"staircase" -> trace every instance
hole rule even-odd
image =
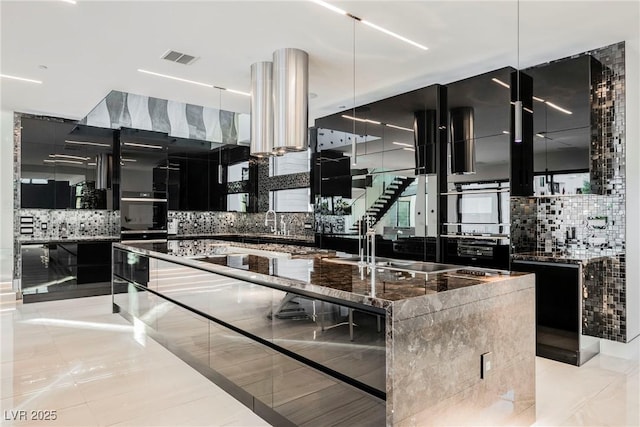
[[[364,216],[368,216],[373,219],[371,224],[372,226],[381,220],[398,198],[416,178],[412,177],[395,176],[391,182],[385,187],[383,192],[365,212]],[[349,229],[351,233],[358,233],[361,226],[362,219],[358,219]]]

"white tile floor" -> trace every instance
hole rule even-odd
[[[118,315],[111,314],[111,300],[110,296],[22,305],[18,303],[0,303],[1,351],[1,378],[0,411],[2,425],[129,426],[265,426],[265,422],[154,341],[146,337]],[[599,355],[580,368],[542,359],[537,360],[537,426],[577,425],[640,426],[640,370],[638,362]],[[30,419],[32,410],[56,410],[56,421],[11,421],[12,416],[19,416],[22,409]]]

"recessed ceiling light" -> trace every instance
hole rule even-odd
[[[121,158],[121,161],[126,162],[137,162],[137,160],[135,159],[125,158]]]
[[[545,138],[545,136],[539,133],[534,134],[538,137],[543,138]]]
[[[510,132],[505,130],[503,130],[502,133],[505,134],[510,134]]]
[[[533,98],[533,100],[540,102],[545,102],[545,100],[535,96],[531,97]]]
[[[403,150],[415,152],[415,149],[413,148],[403,147]]]
[[[225,88],[218,88],[232,93],[243,95],[246,96],[251,96],[251,93],[246,92],[233,89]]]
[[[165,78],[193,84],[210,88],[213,88],[226,91],[245,96],[250,96],[251,94],[247,92],[237,90],[223,87],[216,86],[211,84],[195,81],[174,76],[164,74],[150,71],[141,69],[138,69],[138,71],[144,73],[156,76]]]
[[[347,15],[346,11],[335,6],[327,2],[320,0],[309,0],[311,1],[326,8],[335,12],[342,15]]]
[[[332,11],[342,15],[347,16],[361,23],[388,35],[424,50],[428,50],[429,49],[425,46],[389,30],[379,26],[375,24],[370,21],[365,20],[352,14],[329,3],[321,0],[309,0]]]
[[[0,77],[3,78],[21,81],[27,82],[31,83],[42,84],[42,81],[26,78],[9,75],[4,74],[0,74]]]
[[[76,5],[75,4],[77,3],[76,0],[60,0],[60,1],[72,4]]]
[[[156,76],[170,79],[184,82],[202,86],[210,88],[213,88],[214,86],[210,84],[195,81],[182,78],[154,72],[146,70],[140,69],[138,69],[138,71],[144,73]]]
[[[423,50],[429,50],[426,46],[420,44],[405,37],[386,29],[366,20],[360,20],[363,24],[375,29],[386,34],[396,38],[407,43],[419,48]]]

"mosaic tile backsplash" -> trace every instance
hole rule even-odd
[[[603,64],[601,81],[592,82],[590,102],[591,106],[591,130],[590,163],[591,187],[595,194],[549,197],[511,197],[511,242],[514,253],[532,252],[559,253],[576,250],[594,251],[608,258],[586,264],[583,273],[583,333],[589,335],[621,342],[627,342],[626,323],[626,256],[625,165],[625,44],[621,43],[586,52]]]
[[[168,222],[177,221],[177,236],[205,236],[219,234],[272,234],[271,225],[265,227],[265,213],[219,212],[192,211],[168,211]],[[314,236],[313,229],[306,228],[305,224],[313,224],[313,213],[277,213],[278,230],[282,230],[281,225],[281,219],[284,218],[288,236],[296,237],[313,240]]]
[[[120,234],[120,211],[94,210],[27,209],[21,209],[18,220],[23,222],[21,226],[23,232],[19,233],[21,242],[36,241],[46,241],[63,239],[86,238],[118,238]]]

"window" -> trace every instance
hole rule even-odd
[[[228,182],[244,181],[249,179],[249,162],[248,161],[244,162],[231,165],[228,168]]]
[[[269,176],[275,176],[292,174],[294,173],[309,172],[310,168],[310,164],[311,150],[299,152],[290,152],[280,156],[271,157],[269,165]]]
[[[300,188],[296,189],[270,191],[269,204],[269,208],[277,212],[313,212],[313,205],[310,204],[310,188]]]

